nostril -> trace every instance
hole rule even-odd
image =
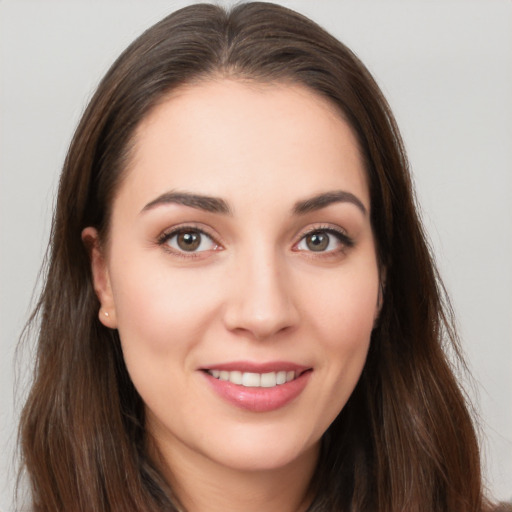
[[[239,275],[233,276],[230,282],[231,288],[225,304],[224,322],[227,329],[238,334],[249,334],[256,339],[267,339],[277,334],[282,334],[289,331],[297,325],[299,320],[298,312],[290,292],[290,285],[291,281],[288,277],[286,268],[280,268],[274,254],[262,249],[261,245],[243,259],[243,265],[239,265]]]

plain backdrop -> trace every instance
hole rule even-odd
[[[353,49],[374,74],[394,110],[408,150],[423,216],[444,279],[454,304],[465,351],[477,385],[468,388],[482,418],[482,441],[487,481],[492,494],[501,499],[512,499],[512,64],[512,2],[505,0],[320,0],[291,0],[281,2],[313,18]],[[0,511],[10,511],[15,469],[13,462],[17,417],[31,352],[24,351],[16,364],[14,358],[18,336],[29,314],[31,298],[46,245],[58,176],[72,132],[96,84],[118,54],[142,31],[168,13],[191,2],[182,1],[0,0],[0,435]],[[16,366],[18,378],[16,403],[14,388]]]

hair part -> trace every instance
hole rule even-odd
[[[93,290],[89,258],[80,236],[84,227],[95,226],[106,243],[112,204],[131,160],[136,129],[149,113],[178,88],[221,77],[255,82],[300,84],[329,100],[349,123],[357,137],[367,171],[371,202],[371,218],[379,261],[386,274],[382,309],[361,379],[344,409],[327,431],[313,484],[317,497],[310,511],[484,511],[478,446],[468,409],[443,350],[445,343],[459,353],[450,310],[417,214],[405,150],[390,108],[369,72],[350,50],[310,20],[281,6],[259,2],[238,5],[229,11],[207,3],[180,9],[149,29],[125,50],[101,81],[78,126],[64,164],[53,222],[47,276],[32,320],[41,320],[33,385],[21,418],[20,433],[23,461],[30,480],[35,511],[101,512],[135,510],[145,512],[176,510],[177,499],[148,454],[143,403],[126,372],[117,331],[106,329],[98,320],[99,302]]]

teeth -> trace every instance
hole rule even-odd
[[[242,374],[242,385],[246,387],[260,387],[261,379],[261,375],[257,373],[253,373],[247,372]]]
[[[243,376],[242,372],[238,371],[234,371],[230,372],[227,372],[230,374],[229,381],[235,384],[241,385],[243,382]]]
[[[276,373],[274,372],[269,372],[271,373],[266,373],[261,375],[261,387],[272,387],[276,386]]]
[[[264,374],[248,372],[218,370],[212,369],[214,370],[208,370],[208,373],[215,378],[224,381],[228,381],[234,384],[241,385],[245,387],[263,387],[268,388],[287,383],[295,379],[296,375],[295,371],[283,371],[264,373]]]

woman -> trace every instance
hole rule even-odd
[[[255,3],[242,5],[229,12],[207,4],[181,9],[147,31],[124,52],[102,81],[75,134],[63,171],[53,229],[49,271],[37,311],[41,319],[36,375],[21,423],[22,451],[36,510],[283,510],[489,510],[482,493],[478,448],[466,405],[442,349],[445,342],[458,349],[449,311],[414,206],[406,159],[392,114],[371,76],[349,50],[307,19],[276,5]]]

